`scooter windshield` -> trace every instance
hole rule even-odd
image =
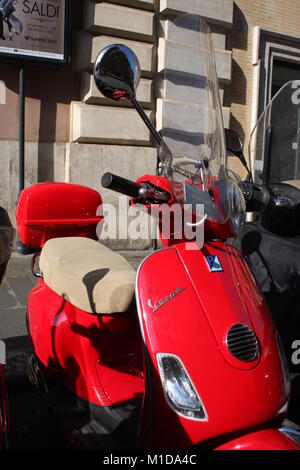
[[[251,158],[253,179],[258,183],[288,183],[300,189],[300,80],[286,83],[273,98],[260,117],[251,135],[249,146],[249,154]]]
[[[160,40],[159,49],[159,68],[162,73],[160,91],[161,97],[158,101],[157,123],[163,137],[163,143],[160,150],[160,155],[164,174],[168,177],[171,186],[178,202],[192,204],[194,208],[199,204],[204,204],[205,215],[209,218],[216,220],[222,224],[226,223],[230,215],[230,200],[228,186],[224,132],[212,39],[209,27],[200,17],[192,15],[182,15],[174,21],[166,20],[163,25],[165,38]]]

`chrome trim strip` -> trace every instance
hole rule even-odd
[[[33,254],[31,261],[31,269],[33,276],[35,276],[37,278],[43,278],[43,274],[41,272],[37,272],[35,269],[36,265],[36,259],[41,255],[41,251],[38,252]]]
[[[283,426],[278,430],[293,440],[300,446],[300,432],[292,428],[285,426]]]

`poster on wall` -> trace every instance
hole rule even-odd
[[[14,58],[18,60],[23,59],[47,62],[57,62],[64,63],[66,60],[67,20],[67,4],[68,0],[0,0],[0,56],[9,56],[10,59]]]

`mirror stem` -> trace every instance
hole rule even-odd
[[[147,116],[145,112],[139,103],[135,98],[133,98],[130,100],[134,107],[135,108],[145,124],[148,128],[155,139],[159,146],[161,146],[163,139],[154,127]]]
[[[248,175],[247,176],[247,181],[253,182],[252,181],[252,175],[246,160],[244,155],[243,152],[238,153],[240,154],[236,154],[240,160],[242,164],[247,171]]]
[[[163,157],[160,157],[169,162],[164,168],[163,173],[162,171],[161,176],[167,177],[168,172],[170,172],[171,163],[173,159],[172,154],[170,150],[164,141],[162,137],[157,131],[152,124],[150,120],[147,116],[145,112],[134,96],[130,100],[132,104],[138,113],[156,141],[162,152]]]

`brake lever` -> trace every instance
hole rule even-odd
[[[167,202],[171,199],[171,195],[165,191],[161,191],[150,185],[151,184],[144,183],[142,187],[139,190],[139,197],[143,199],[146,201],[153,200],[159,202]]]

